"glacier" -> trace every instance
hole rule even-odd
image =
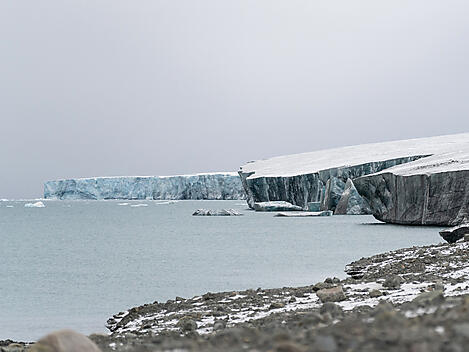
[[[235,172],[219,172],[215,173],[205,173],[190,175],[162,176],[134,176],[79,178],[48,181],[44,183],[44,199],[77,200],[85,199],[104,200],[118,199],[133,200],[141,200],[145,199],[156,200],[236,200],[245,199],[245,193],[239,175]]]
[[[469,222],[469,145],[461,145],[453,151],[439,154],[407,164],[401,165],[370,175],[363,176],[356,179],[355,184],[358,191],[369,203],[373,214],[377,219],[385,222],[412,225],[425,225],[454,226]]]
[[[452,158],[449,154],[459,152],[463,154],[452,157],[460,161],[464,159],[465,152],[469,151],[469,133],[377,143],[367,144],[282,156],[251,162],[241,166],[239,173],[246,192],[248,205],[252,208],[256,202],[285,201],[303,207],[312,202],[320,202],[322,210],[338,210],[335,214],[356,214],[371,213],[383,221],[399,223],[400,219],[392,216],[390,212],[385,212],[385,204],[389,199],[378,202],[376,191],[379,187],[368,182],[368,187],[363,185],[372,178],[378,183],[386,182],[393,183],[385,171],[390,170],[400,171],[399,167],[416,165],[414,171],[425,169],[436,174],[444,169],[436,167],[432,172],[431,165],[449,163]],[[431,188],[431,192],[436,192],[435,199],[442,197],[442,193],[457,191],[449,188],[449,182],[447,187]],[[406,187],[409,194],[422,192],[417,186],[413,187],[410,183]],[[388,187],[386,191],[395,193],[394,200],[400,197],[401,190],[392,190]],[[457,163],[464,171],[469,169],[463,162],[454,162],[453,167]],[[447,197],[456,201],[455,205],[459,210],[463,200]],[[455,182],[468,182],[454,176]],[[464,192],[465,188],[460,185],[455,188]],[[448,219],[434,222],[440,224],[445,223]],[[435,182],[444,182],[444,177],[438,181],[434,175]],[[430,164],[425,166],[421,163],[426,161]]]

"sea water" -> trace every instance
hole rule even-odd
[[[271,213],[258,213],[248,210],[245,201],[43,201],[45,208],[25,207],[26,201],[2,201],[0,208],[0,339],[32,341],[53,330],[71,328],[86,334],[106,332],[105,323],[112,314],[146,303],[171,299],[177,296],[190,297],[207,292],[307,285],[313,284],[330,276],[345,277],[343,270],[346,264],[361,257],[400,248],[441,242],[437,227],[410,227],[378,223],[372,216],[340,216],[308,218],[277,218]],[[198,208],[218,209],[233,208],[242,212],[245,216],[229,217],[197,217],[190,215]]]

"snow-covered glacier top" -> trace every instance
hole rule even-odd
[[[467,148],[451,152],[435,153],[434,155],[408,163],[395,166],[377,173],[378,174],[388,172],[398,175],[405,176],[440,173],[445,172],[451,172],[456,171],[469,170],[469,148]]]
[[[44,198],[51,199],[244,199],[245,195],[239,175],[235,172],[214,172],[189,175],[163,176],[120,176],[64,179],[49,181],[44,184]]]
[[[248,177],[250,179],[263,177],[293,176],[313,173],[328,169],[358,165],[368,163],[413,156],[433,156],[429,158],[423,158],[418,161],[427,168],[433,166],[443,168],[452,168],[463,167],[462,164],[469,159],[469,133],[451,135],[376,143],[358,145],[283,156],[274,157],[245,164],[241,168],[242,173],[255,173]],[[419,172],[417,168],[412,169],[411,165],[417,165],[413,162],[391,168],[405,172]],[[458,163],[449,163],[447,158],[451,159],[450,154],[457,160],[462,161]]]

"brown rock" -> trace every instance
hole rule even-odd
[[[41,339],[31,347],[30,352],[102,352],[88,337],[70,330],[61,330],[50,334]]]
[[[322,289],[316,292],[317,295],[321,302],[337,302],[342,301],[346,299],[346,297],[342,288],[342,286],[337,286],[335,287],[326,289]]]

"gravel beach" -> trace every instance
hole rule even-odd
[[[407,248],[360,259],[348,265],[345,270],[350,276],[346,279],[328,278],[323,282],[303,287],[288,287],[273,289],[254,289],[207,294],[190,298],[177,297],[164,303],[155,302],[130,309],[116,314],[107,321],[110,335],[90,335],[91,339],[104,351],[328,351],[464,351],[469,339],[469,241],[456,243]],[[24,345],[3,340],[0,344],[2,351],[24,351]]]

